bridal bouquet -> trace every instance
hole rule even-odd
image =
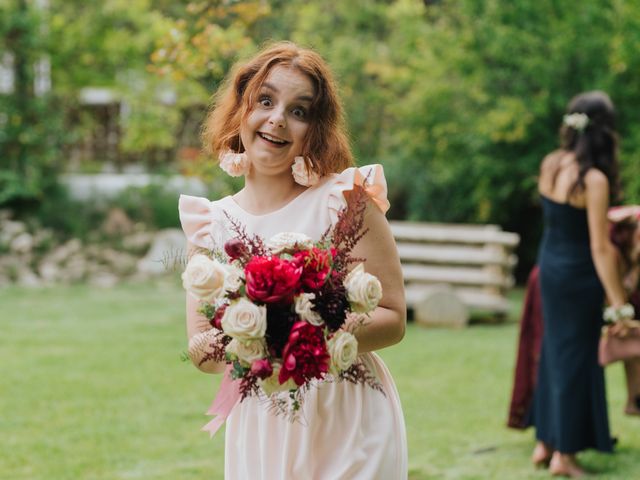
[[[232,378],[239,381],[241,399],[263,393],[273,401],[276,408],[283,411],[299,409],[305,390],[316,380],[333,380],[365,383],[382,392],[382,386],[357,358],[358,344],[352,330],[366,321],[368,313],[375,309],[382,295],[379,279],[365,271],[362,262],[349,271],[350,266],[359,261],[350,255],[354,246],[366,232],[362,229],[366,201],[363,196],[341,211],[335,227],[327,231],[317,243],[301,233],[283,232],[265,241],[257,236],[249,236],[242,225],[227,215],[236,236],[224,244],[224,252],[200,252],[191,257],[182,276],[184,289],[201,301],[201,311],[209,320],[215,333],[209,337],[201,363],[212,360],[229,364]],[[289,393],[285,396],[273,394],[284,391]]]

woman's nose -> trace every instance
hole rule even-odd
[[[270,124],[277,128],[284,128],[286,125],[286,120],[283,109],[273,109],[269,121]]]

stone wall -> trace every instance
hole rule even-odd
[[[176,228],[150,232],[143,226],[132,223],[121,210],[113,210],[95,236],[99,241],[88,243],[75,238],[60,243],[53,231],[12,219],[11,212],[0,210],[0,287],[15,284],[26,287],[38,287],[59,284],[83,283],[103,287],[112,286],[123,280],[132,281],[148,279],[153,276],[164,275],[181,270],[183,265],[185,241],[182,231]]]

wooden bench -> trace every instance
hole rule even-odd
[[[468,322],[471,312],[481,312],[503,317],[510,310],[505,294],[514,284],[513,271],[518,259],[513,252],[520,240],[517,234],[503,231],[498,225],[451,224],[391,221],[390,226],[396,241],[404,276],[407,307],[413,311],[416,321],[427,324],[445,324],[461,326]]]

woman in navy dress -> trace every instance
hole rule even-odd
[[[548,464],[551,474],[578,477],[585,475],[575,456],[579,452],[590,447],[608,453],[612,448],[608,419],[603,369],[598,365],[597,350],[603,319],[603,307],[606,295],[614,313],[622,312],[626,298],[616,262],[616,252],[608,237],[607,211],[611,201],[618,197],[617,141],[613,103],[604,92],[594,91],[578,95],[571,100],[561,128],[561,148],[548,155],[542,162],[538,186],[543,206],[545,226],[539,253],[540,281],[544,329],[532,421],[536,428],[537,443],[531,460],[537,465]]]

